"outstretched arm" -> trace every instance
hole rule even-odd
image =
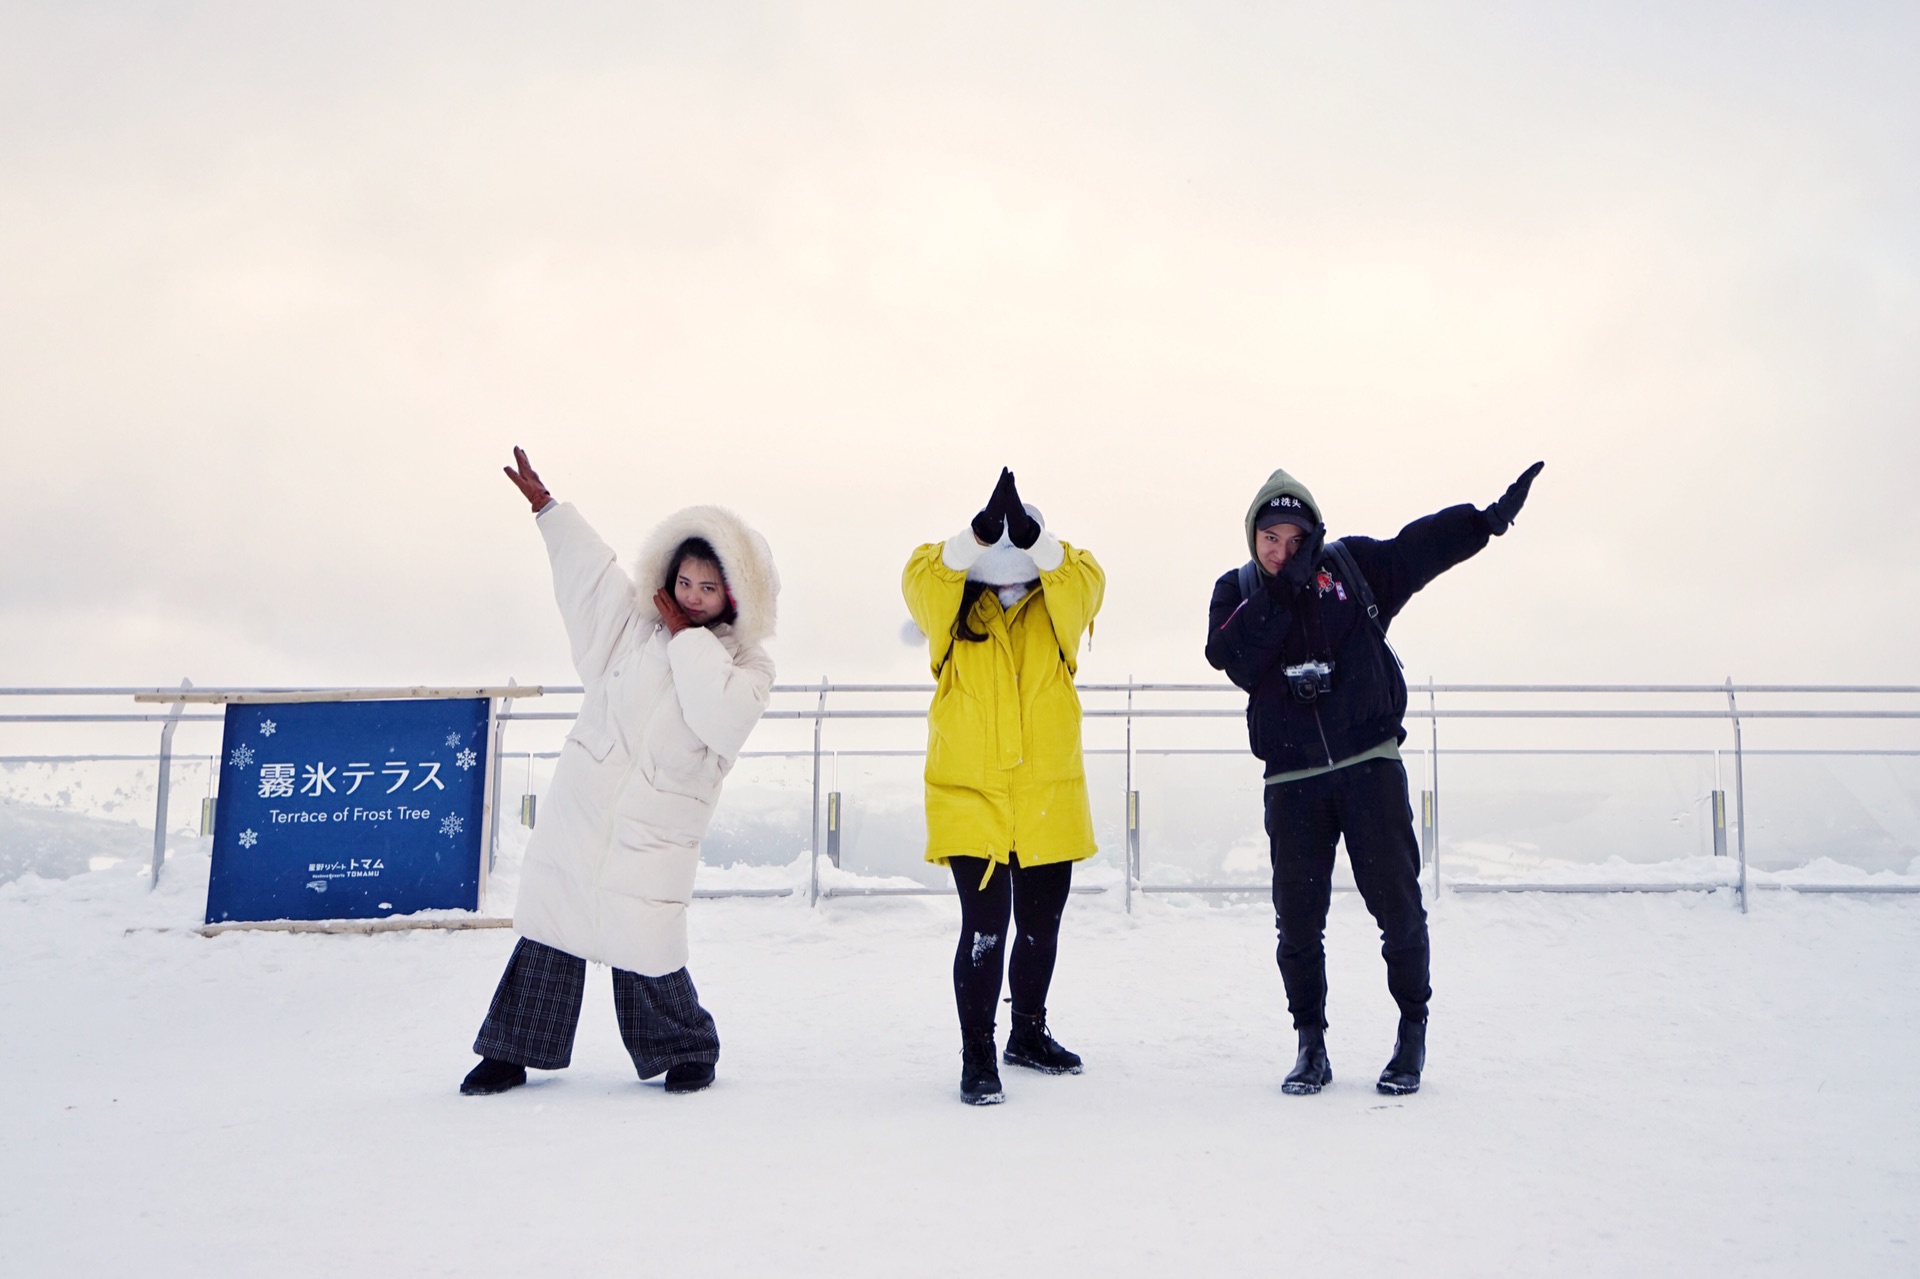
[[[1385,622],[1402,609],[1412,595],[1448,569],[1479,553],[1492,537],[1507,531],[1525,502],[1533,480],[1544,467],[1544,462],[1535,462],[1496,501],[1482,510],[1463,503],[1411,522],[1392,539],[1382,541],[1361,537],[1342,539],[1369,580]]]

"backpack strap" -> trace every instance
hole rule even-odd
[[[1243,601],[1251,599],[1260,585],[1259,570],[1255,561],[1249,560],[1238,569],[1238,583]]]
[[[1379,610],[1369,583],[1349,551],[1339,539],[1325,543],[1324,550],[1336,563],[1348,581],[1354,585],[1360,602],[1369,618],[1385,632],[1378,619]]]
[[[1339,539],[1325,543],[1324,551],[1337,565],[1346,579],[1355,589],[1359,602],[1377,630],[1384,645],[1396,664],[1404,670],[1404,666],[1388,639],[1385,626],[1379,618],[1379,609],[1369,583],[1348,549]]]

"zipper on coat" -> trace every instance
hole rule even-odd
[[[1316,724],[1327,760],[1327,765],[1331,768],[1335,762],[1331,752],[1330,745],[1326,737],[1318,705],[1313,706],[1313,712]]]

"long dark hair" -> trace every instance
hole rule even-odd
[[[967,642],[984,642],[990,637],[987,633],[973,631],[970,622],[970,614],[981,595],[995,588],[983,581],[970,579],[965,582],[961,600],[951,631],[956,640]]]
[[[727,585],[724,566],[710,542],[703,538],[696,536],[686,538],[677,546],[667,563],[663,588],[673,595],[681,568],[688,559],[712,567],[720,576],[728,599],[726,610],[703,625],[731,624],[737,620],[737,612],[730,589]]]

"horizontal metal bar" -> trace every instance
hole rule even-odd
[[[0,756],[0,764],[120,762],[133,762],[156,763],[158,759],[153,752],[142,754],[86,754],[64,755],[18,755]],[[202,763],[217,760],[219,756],[209,755],[187,755],[175,753],[170,756],[174,763]]]
[[[916,896],[943,897],[951,895],[952,889],[915,887],[867,887],[821,888],[820,897],[871,897]],[[1104,893],[1108,888],[1103,885],[1085,885],[1071,887],[1069,893],[1087,895]]]
[[[1730,883],[1530,883],[1464,882],[1450,881],[1445,885],[1454,892],[1469,893],[1511,893],[1528,892],[1597,894],[1610,893],[1644,893],[1713,892],[1734,886]]]
[[[707,889],[694,889],[693,897],[703,899],[740,898],[781,898],[791,896],[794,890],[790,887],[775,888]]]
[[[1409,685],[1410,691],[1440,693],[1546,694],[1726,695],[1727,684],[1616,684],[1560,683],[1516,684],[1430,682]],[[90,696],[134,697],[163,702],[178,700],[181,689],[146,686],[0,686],[0,697],[67,697]],[[1736,695],[1773,694],[1920,695],[1920,685],[1880,684],[1733,684]],[[770,691],[779,695],[855,694],[932,694],[936,685],[924,683],[775,684]],[[1099,693],[1233,693],[1241,691],[1229,682],[1181,683],[1077,683],[1079,691]],[[190,691],[192,697],[314,694],[339,691],[338,686],[205,686]],[[491,694],[499,696],[531,696],[536,689],[548,696],[580,695],[585,687],[568,684],[514,685]]]
[[[17,714],[0,715],[0,723],[116,723],[221,722],[224,717],[219,715],[199,714],[182,714],[178,716],[159,714],[130,714],[104,713],[100,714],[45,714],[39,715]]]
[[[1135,890],[1144,893],[1174,894],[1178,893],[1211,894],[1252,893],[1270,896],[1271,888],[1269,884],[1237,885],[1183,885],[1143,884],[1135,883]],[[1331,892],[1357,892],[1355,885],[1331,885]]]
[[[334,934],[370,934],[422,930],[457,931],[512,928],[511,918],[485,917],[456,917],[437,919],[395,918],[372,920],[262,921],[210,924],[188,930],[205,937],[240,931]],[[132,928],[125,930],[127,935],[142,931],[168,932],[172,929],[145,930]]]
[[[1761,890],[1788,891],[1801,893],[1858,895],[1883,894],[1911,894],[1920,893],[1920,884],[1836,884],[1824,885],[1770,882],[1761,882],[1753,885]]]
[[[1726,695],[1727,684],[1498,684],[1442,683],[1409,685],[1410,690],[1441,693],[1485,692],[1523,694],[1556,693],[1585,693],[1703,695]],[[1826,693],[1857,694],[1920,694],[1920,685],[1735,684],[1732,690],[1737,694],[1803,694]]]
[[[541,686],[512,685],[493,687],[432,687],[338,688],[284,691],[239,691],[204,689],[146,692],[136,694],[133,699],[137,703],[277,704],[299,702],[339,702],[373,700],[505,698],[538,697],[545,693]]]

